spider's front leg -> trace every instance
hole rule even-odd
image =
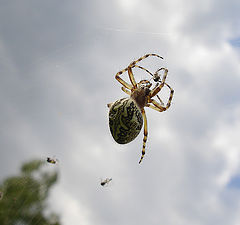
[[[128,71],[128,68],[126,68],[118,72],[115,76],[116,80],[120,82],[123,86],[125,88],[131,90],[133,87],[134,86],[124,81],[120,76],[122,74],[127,71]]]
[[[164,73],[163,78],[159,86],[156,86],[150,93],[150,98],[151,98],[158,94],[159,91],[161,90],[165,83],[166,78],[168,74],[168,69],[164,68],[162,68],[157,71],[158,73],[160,70],[164,70]]]
[[[134,76],[132,72],[132,68],[137,67],[144,69],[144,70],[152,75],[149,71],[142,67],[135,64],[150,56],[155,56],[161,59],[163,59],[164,58],[158,55],[153,53],[154,54],[147,54],[143,56],[129,64],[130,65],[126,68],[118,72],[115,76],[116,79],[126,88],[130,90],[132,90],[133,87],[136,87],[136,82]],[[127,71],[128,71],[129,78],[131,82],[131,84],[129,84],[123,80],[120,76],[122,74]]]
[[[153,104],[154,105],[148,104],[146,106],[151,108],[157,111],[161,112],[166,110],[170,107],[174,92],[174,91],[166,82],[165,84],[170,90],[170,95],[167,103],[165,107],[153,99],[151,99],[149,98],[148,102]]]
[[[135,67],[135,65],[131,65],[133,66],[128,66],[128,67],[118,72],[115,76],[116,79],[122,84],[124,88],[131,90],[137,86],[137,84],[134,77],[132,70],[133,67]],[[127,71],[128,72],[129,78],[131,82],[131,84],[129,84],[123,80],[120,76],[122,74]],[[125,90],[122,91],[126,92]]]
[[[168,101],[166,105],[166,109],[168,109],[170,107],[174,92],[174,91],[166,82],[165,84],[170,90],[170,95]]]
[[[147,140],[148,133],[147,124],[147,120],[145,111],[143,108],[142,113],[142,114],[144,121],[144,136],[143,141],[142,154],[141,158],[139,162],[139,164],[141,163],[143,158],[144,158],[145,153],[145,149]]]
[[[150,56],[155,56],[161,59],[162,59],[164,58],[154,53],[150,54],[147,54],[134,61],[129,65],[130,67],[134,65],[137,65],[135,64]]]

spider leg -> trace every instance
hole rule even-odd
[[[161,90],[165,83],[166,78],[168,73],[168,69],[164,68],[159,69],[162,70],[162,69],[165,70],[162,81],[159,86],[157,86],[153,89],[152,90],[149,95],[150,97],[151,98],[155,96],[156,94],[157,96],[157,93]]]
[[[160,101],[161,105],[165,105],[164,104],[160,97],[157,95],[158,100]]]
[[[133,85],[133,87],[136,87],[137,84],[134,77],[132,72],[132,68],[136,67],[141,69],[145,71],[151,75],[152,76],[154,75],[148,70],[141,66],[135,65],[130,65],[128,68],[128,72],[130,80]]]
[[[133,66],[134,68],[135,66],[140,68],[151,74],[153,76],[149,71],[142,67],[136,65],[136,63],[137,63],[150,56],[155,56],[161,59],[163,59],[164,58],[158,55],[153,53],[154,54],[147,54],[143,56],[129,64],[130,65],[126,68],[118,72],[115,76],[116,79],[126,88],[130,90],[131,90],[133,86],[136,86],[136,82],[133,75],[132,70]],[[126,83],[128,82],[126,82],[121,78],[120,77],[121,74],[127,71],[128,71],[128,73],[130,80],[132,84],[133,85]]]
[[[116,80],[120,82],[124,87],[130,90],[134,87],[130,84],[129,84],[123,80],[120,76],[122,74],[127,71],[128,71],[128,68],[126,68],[118,72],[115,76]]]
[[[131,95],[131,92],[124,87],[121,87],[121,88],[126,94]],[[108,105],[107,103],[107,107],[110,108],[113,103],[109,103]]]
[[[135,65],[135,67],[137,67],[143,70],[144,70],[152,76],[154,75],[148,70],[141,66]]]
[[[155,56],[161,59],[162,59],[164,58],[158,55],[153,53],[154,54],[147,54],[132,62],[129,66],[131,67],[133,65],[137,65],[135,64],[150,56]]]
[[[164,103],[158,95],[156,95],[156,96],[163,107]],[[174,91],[172,89],[166,82],[165,85],[169,87],[171,91],[172,95]],[[155,88],[159,85],[159,84],[160,83],[156,84]],[[151,102],[150,100],[149,102]]]
[[[129,64],[130,65],[126,68],[118,72],[115,76],[116,79],[126,88],[130,90],[136,85],[136,81],[135,80],[132,72],[132,68],[136,66],[142,69],[144,69],[144,70],[152,75],[150,72],[142,67],[136,65],[136,63],[137,63],[150,56],[155,56],[161,59],[163,59],[164,58],[158,55],[153,53],[154,54],[147,54],[143,56]],[[123,80],[120,76],[122,74],[127,71],[128,71],[129,77],[132,84],[133,85],[129,84]]]
[[[129,66],[126,68],[118,72],[115,77],[124,87],[130,90],[134,87],[136,87],[137,84],[134,77],[132,70],[133,67],[135,67],[135,65],[130,65],[132,66]],[[131,82],[131,84],[129,84],[126,82],[121,78],[120,77],[121,74],[127,71],[128,71],[129,78]]]
[[[134,88],[135,86],[136,88],[137,82],[135,80],[132,70],[132,68],[137,67],[145,71],[151,75],[152,76],[153,76],[151,72],[143,67],[133,64],[132,66],[131,63],[127,69],[128,71],[129,78]]]
[[[166,82],[165,84],[170,90],[170,95],[168,101],[166,105],[166,109],[170,107],[174,92],[174,91]]]
[[[128,72],[129,78],[134,88],[135,86],[136,88],[137,84],[134,77],[132,70],[132,68],[135,66],[133,65],[134,66],[129,66],[128,68]]]
[[[142,113],[142,114],[144,121],[144,136],[143,141],[142,154],[141,158],[139,162],[139,164],[140,164],[145,154],[145,148],[147,140],[148,133],[147,124],[147,120],[145,111],[143,108]]]
[[[148,104],[145,106],[153,109],[159,112],[162,112],[166,110],[164,107],[159,104],[159,106],[157,107],[153,105],[149,104]]]
[[[167,103],[165,107],[163,106],[153,99],[151,99],[148,101],[154,105],[148,104],[146,106],[158,111],[161,112],[166,110],[170,107],[174,92],[174,90],[166,83],[165,82],[166,87],[167,85],[170,90],[170,95]]]
[[[124,87],[121,88],[126,94],[131,95],[131,92],[129,91]]]

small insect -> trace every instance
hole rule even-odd
[[[54,158],[47,157],[47,160],[46,160],[48,163],[55,164],[58,162],[58,159],[54,159]]]
[[[123,98],[107,105],[109,108],[109,123],[110,131],[115,141],[120,144],[126,144],[132,141],[137,137],[141,130],[144,123],[144,134],[142,151],[142,155],[140,159],[139,163],[141,163],[144,156],[148,133],[146,113],[145,112],[144,107],[149,107],[159,112],[162,112],[166,110],[170,107],[173,96],[174,90],[167,84],[165,82],[168,72],[168,68],[162,68],[158,70],[153,74],[149,71],[142,67],[137,65],[137,63],[150,56],[155,56],[161,59],[163,59],[162,57],[156,54],[147,54],[142,57],[130,63],[128,67],[118,72],[115,76],[116,80],[120,82],[123,85],[122,90],[130,96],[127,98]],[[152,78],[156,83],[155,87],[151,88],[152,84],[149,80],[141,80],[138,84],[135,80],[132,70],[133,67],[137,67],[144,70],[150,74]],[[166,107],[162,101],[157,95],[160,92],[165,84],[170,90],[170,95]],[[120,76],[127,70],[131,84],[123,80]],[[161,80],[158,73],[161,70],[165,71]],[[159,102],[153,99],[156,95],[159,100]]]
[[[101,181],[101,185],[104,186],[109,183],[112,179],[113,178],[106,178],[105,180]]]

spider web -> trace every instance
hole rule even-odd
[[[58,173],[56,169],[48,168],[56,165],[51,165],[47,166],[47,162],[39,160],[34,160],[30,162],[23,165],[21,169],[21,173],[18,175],[9,177],[4,180],[0,185],[0,225],[46,225],[44,224],[52,225],[60,225],[58,216],[54,213],[50,213],[48,207],[47,202],[47,198],[51,187],[57,180]]]

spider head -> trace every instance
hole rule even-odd
[[[150,88],[152,85],[152,83],[150,81],[146,80],[141,80],[132,90],[131,98],[133,98],[141,110],[142,109],[143,109],[147,102],[147,99],[150,92]]]
[[[140,95],[144,97],[148,96],[150,92],[150,88],[152,85],[152,83],[150,81],[146,80],[142,80],[138,83],[137,83],[136,88],[134,88],[136,92],[137,90],[138,95]]]
[[[142,80],[136,85],[140,88],[145,89],[149,89],[152,85],[152,83],[150,81],[146,80]]]

